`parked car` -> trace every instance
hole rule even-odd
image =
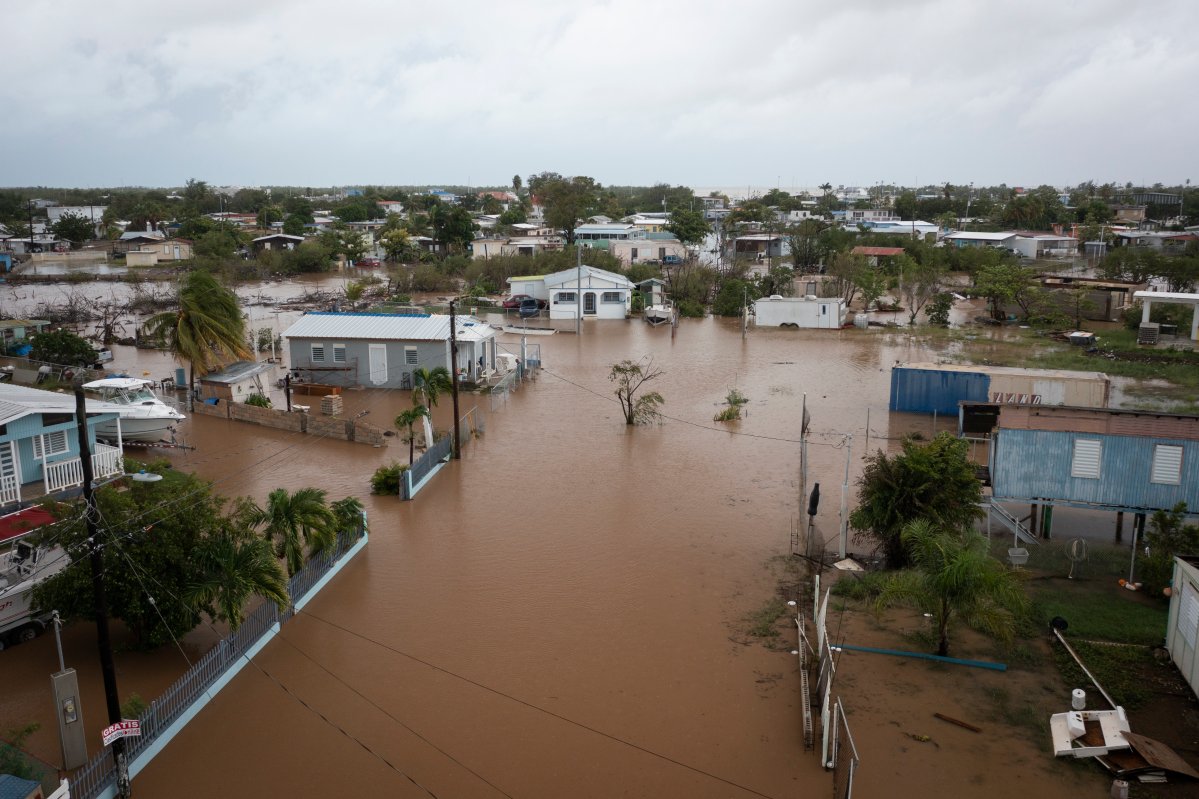
[[[528,297],[520,302],[518,311],[521,318],[529,318],[538,316],[542,308],[542,301]]]
[[[376,268],[381,266],[380,258],[372,257],[364,257],[355,262],[356,266],[366,268]]]
[[[531,300],[536,303],[539,310],[547,307],[548,303],[543,300],[536,299],[526,294],[515,294],[502,301],[502,307],[507,310],[519,310],[526,300]]]
[[[682,258],[677,255],[666,255],[662,260],[663,264],[668,265],[678,265],[682,263]]]

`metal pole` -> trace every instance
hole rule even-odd
[[[581,266],[581,244],[576,240],[577,272],[576,309],[577,309],[576,320],[576,334],[581,336],[582,302],[582,288],[581,281],[582,277]]]
[[[449,302],[450,318],[450,344],[452,388],[453,419],[453,436],[452,455],[454,459],[460,459],[460,433],[459,392],[455,305],[458,299],[454,299]]]
[[[53,621],[55,636],[57,652],[60,667],[58,671],[62,672],[66,670],[61,640],[61,620],[58,612],[56,609],[53,613]]]
[[[849,481],[849,472],[852,444],[852,434],[847,434],[846,439],[846,455],[845,474],[841,499],[839,555],[842,559],[846,557],[847,547],[847,516]]]
[[[800,479],[799,508],[803,509],[807,500],[807,470],[806,447],[807,418],[806,403],[806,392],[802,395],[801,414],[800,464]]]
[[[865,440],[864,453],[869,456],[870,444],[870,409],[868,406],[866,417],[866,427]]]
[[[93,604],[97,629],[97,642],[101,664],[109,722],[114,725],[122,720],[108,622],[108,610],[103,576],[104,568],[98,540],[97,511],[93,486],[92,454],[87,429],[86,402],[82,386],[77,384],[75,388],[77,432],[83,482],[82,493],[85,505],[85,522],[88,535],[89,555],[92,574]],[[117,793],[124,799],[130,796],[130,785],[123,738],[118,738],[111,744],[117,772]]]

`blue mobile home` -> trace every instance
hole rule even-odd
[[[1110,409],[1023,406],[1002,407],[990,454],[990,476],[995,500],[1072,506],[1142,514],[1173,508],[1178,502],[1188,502],[1192,511],[1199,510],[1199,416],[1193,416]]]

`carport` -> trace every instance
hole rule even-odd
[[[1199,342],[1199,293],[1137,291],[1134,295],[1135,299],[1141,300],[1143,304],[1141,325],[1150,324],[1151,307],[1154,302],[1165,303],[1191,305],[1194,311],[1192,321],[1190,338]]]

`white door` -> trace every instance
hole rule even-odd
[[[0,445],[0,504],[9,504],[20,500],[19,483],[17,476],[17,465],[14,455],[13,442],[5,442]]]
[[[387,357],[387,349],[385,344],[375,344],[373,343],[368,345],[369,353],[369,364],[370,380],[373,385],[384,385],[387,381],[388,374]]]

